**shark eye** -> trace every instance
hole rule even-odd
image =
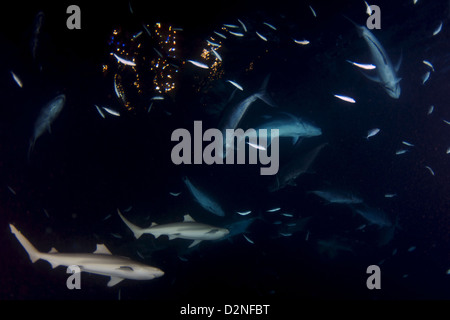
[[[117,269],[121,270],[126,271],[134,271],[132,267],[128,266],[121,266]]]

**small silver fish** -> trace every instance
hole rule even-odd
[[[191,60],[187,60],[187,61],[196,66],[204,69],[209,69],[209,67],[205,64],[197,61]]]
[[[239,26],[231,24],[223,24],[224,27],[232,28],[236,29],[240,27]]]
[[[274,30],[277,30],[276,27],[275,27],[272,25],[266,22],[263,22],[263,24]]]
[[[224,39],[226,39],[228,38],[224,35],[218,32],[214,31],[215,34]]]
[[[122,58],[114,53],[112,54],[115,56],[117,60],[123,64],[131,66],[136,66],[136,63],[133,61],[127,60],[123,58]]]
[[[13,187],[7,186],[8,190],[14,195],[16,195],[16,191],[12,188]]]
[[[12,71],[10,71],[13,78],[17,85],[21,88],[23,87],[23,84],[20,78]]]
[[[267,210],[266,211],[266,212],[271,213],[281,210],[281,208],[279,207],[275,208]]]
[[[309,5],[309,7],[314,17],[317,17],[317,15],[315,11],[311,5]]]
[[[376,135],[380,132],[380,129],[376,128],[369,130],[366,138],[367,139]]]
[[[392,198],[398,195],[396,193],[392,194],[388,194],[390,193],[384,195],[384,197],[388,198]]]
[[[427,115],[431,115],[433,113],[434,109],[434,105],[431,105],[428,110]]]
[[[256,31],[257,36],[262,39],[262,40],[267,41],[267,38],[262,35]]]
[[[218,52],[212,48],[211,51],[219,61],[222,61],[222,58]]]
[[[410,147],[414,147],[414,145],[406,141],[402,141],[402,145],[403,144]]]
[[[348,62],[353,65],[358,67],[362,69],[369,70],[377,69],[376,68],[376,66],[372,64],[365,64],[354,62],[349,60],[345,60]]]
[[[429,67],[430,67],[433,72],[435,71],[433,66],[429,61],[425,60],[422,61],[422,62]]]
[[[228,82],[237,88],[242,91],[243,89],[243,87],[237,83],[231,80],[226,80],[226,82]]]
[[[242,216],[245,216],[251,213],[253,211],[249,210],[247,211],[241,212],[237,211],[236,213]]]
[[[255,242],[250,239],[244,234],[243,235],[244,237],[249,243],[254,244],[254,243]]]
[[[307,40],[306,39],[304,40],[299,40],[293,39],[294,42],[298,44],[305,45],[309,44],[311,42]]]
[[[396,155],[400,155],[405,153],[409,151],[406,149],[400,149],[396,151]]]
[[[435,176],[435,173],[431,167],[427,166],[425,166],[426,170],[427,168],[429,172],[434,176]]]
[[[440,22],[440,23],[436,29],[434,30],[433,35],[434,36],[435,36],[440,33],[441,29],[442,31],[443,22]]]
[[[94,105],[96,108],[98,112],[101,116],[104,120],[105,119],[105,115],[104,114],[101,110],[97,105]]]
[[[108,113],[115,116],[119,117],[120,115],[120,113],[112,109],[106,107],[102,107],[104,111],[105,110]]]
[[[429,71],[425,73],[422,78],[422,84],[424,84],[429,80],[430,76],[431,73]]]
[[[356,100],[352,98],[347,96],[334,94],[335,97],[347,102],[352,103],[356,103]]]
[[[247,29],[244,23],[239,19],[237,19],[238,21],[241,25],[245,32],[247,32]]]
[[[229,31],[229,33],[235,36],[239,37],[243,37],[244,35],[245,34],[241,33]]]

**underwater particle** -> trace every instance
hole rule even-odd
[[[412,246],[408,248],[408,252],[412,252],[417,248],[414,246]]]

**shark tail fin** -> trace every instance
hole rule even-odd
[[[358,24],[351,19],[345,15],[342,16],[345,18],[353,24],[356,28],[359,36],[362,36],[362,33],[364,29],[364,27]]]
[[[29,145],[28,152],[27,157],[28,155],[28,161],[30,161],[31,154],[33,151],[35,145],[36,139],[32,139],[34,138],[30,139],[30,143]]]
[[[117,209],[117,211],[119,215],[122,220],[130,229],[133,233],[136,239],[138,239],[145,233],[145,229],[139,227],[135,225],[125,218],[121,213],[119,209]]]
[[[263,83],[259,91],[255,94],[257,98],[261,100],[267,104],[272,107],[274,107],[276,106],[272,99],[271,98],[267,93],[266,89],[270,78],[270,74],[268,75],[267,75],[263,82]]]
[[[12,233],[13,233],[21,244],[28,254],[30,259],[33,263],[40,259],[41,258],[41,254],[29,241],[25,236],[23,236],[21,232],[15,228],[15,226],[11,224],[9,224],[11,232]]]

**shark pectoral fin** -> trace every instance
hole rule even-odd
[[[107,285],[109,287],[115,286],[117,284],[124,280],[123,278],[111,276],[110,280]]]
[[[383,81],[377,76],[372,76],[367,74],[367,73],[360,71],[361,73],[362,74],[368,79],[375,82],[380,83]]]
[[[403,52],[401,51],[400,57],[395,67],[396,74],[399,70],[402,62],[403,56]]]
[[[171,234],[169,235],[168,236],[169,240],[172,240],[177,238],[178,236],[175,234]],[[157,236],[156,237],[157,239]]]
[[[288,185],[295,187],[297,186],[297,182],[296,184],[295,180],[290,180],[288,183]]]
[[[199,244],[202,240],[194,240],[188,248],[191,248]]]
[[[112,255],[112,254],[107,247],[103,244],[97,244],[97,246],[96,250],[92,253],[97,254],[103,254]]]

